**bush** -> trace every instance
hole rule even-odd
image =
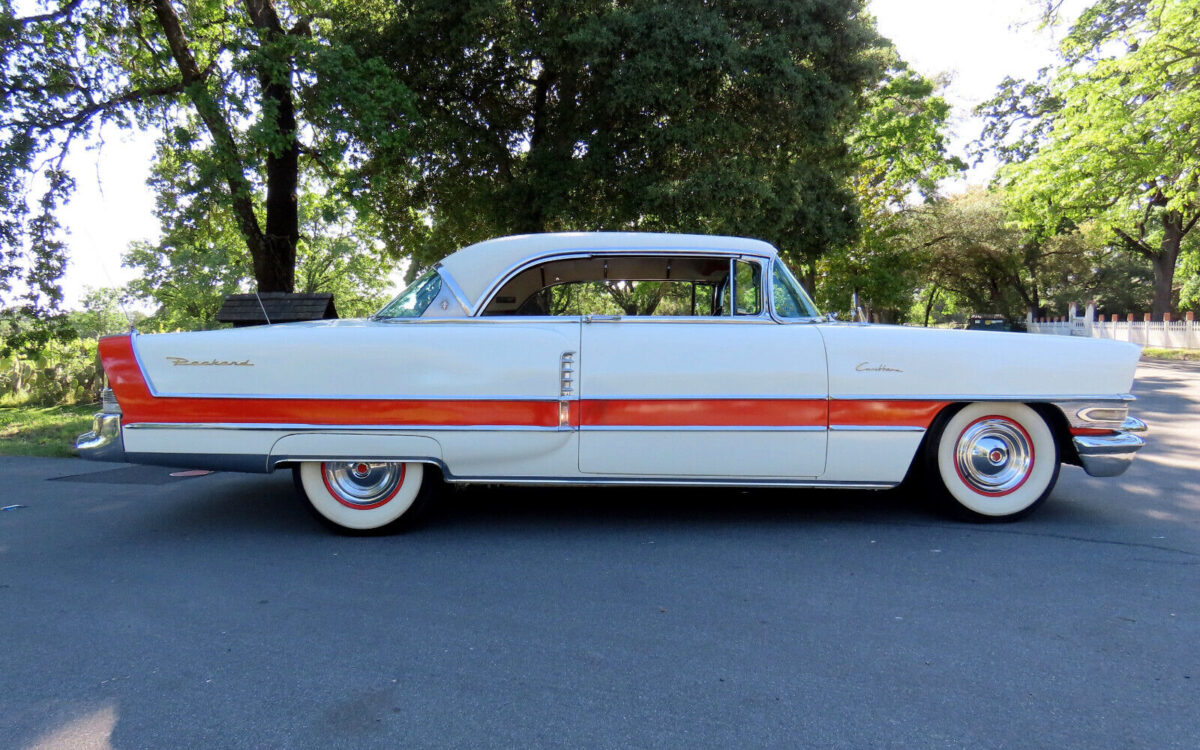
[[[0,360],[0,403],[15,405],[25,404],[43,406],[96,402],[103,379],[103,372],[97,354],[97,343],[95,339],[78,339],[71,341],[51,341],[35,354],[14,354]]]

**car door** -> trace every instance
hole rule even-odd
[[[792,479],[817,477],[824,472],[827,437],[827,393],[826,362],[822,338],[812,325],[781,325],[768,315],[763,287],[762,258],[733,259],[735,286],[724,293],[738,302],[722,305],[723,316],[677,318],[588,316],[582,319],[579,372],[579,466],[582,474],[620,477],[722,479]]]

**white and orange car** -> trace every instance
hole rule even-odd
[[[508,237],[472,245],[445,258],[372,318],[255,326],[232,330],[104,337],[99,349],[110,387],[93,429],[76,444],[83,457],[256,473],[291,467],[314,509],[337,528],[362,531],[394,527],[412,517],[438,482],[571,485],[688,485],[889,488],[918,472],[959,514],[976,520],[1011,519],[1027,514],[1050,495],[1062,463],[1077,464],[1096,477],[1120,474],[1143,444],[1144,424],[1127,416],[1138,346],[1092,339],[838,323],[821,316],[770,244],[741,238],[640,233],[570,233]]]

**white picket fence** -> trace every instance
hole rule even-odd
[[[1068,319],[1058,322],[1038,322],[1030,317],[1027,321],[1028,332],[1034,333],[1098,337],[1126,341],[1153,347],[1189,349],[1200,349],[1200,322],[1187,320],[1169,321],[1119,320],[1115,322],[1102,319],[1097,320],[1093,309],[1090,305],[1084,315],[1077,315],[1073,305]]]

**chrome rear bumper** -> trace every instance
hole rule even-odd
[[[1105,435],[1082,435],[1073,437],[1073,442],[1079,456],[1081,465],[1089,475],[1097,477],[1108,477],[1120,475],[1130,466],[1136,452],[1144,446],[1145,440],[1135,433],[1144,433],[1147,429],[1145,423],[1135,418],[1127,417],[1119,430]]]
[[[79,436],[74,446],[81,457],[89,460],[122,462],[126,459],[121,428],[121,417],[120,413],[99,412],[94,415],[92,430]]]

